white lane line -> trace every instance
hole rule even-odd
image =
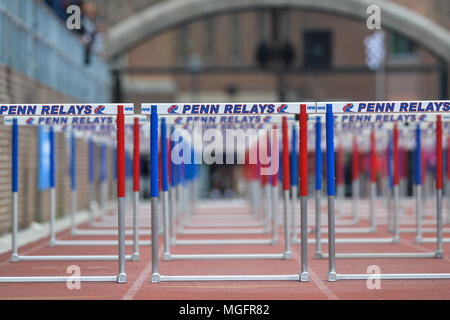
[[[334,294],[332,290],[327,287],[323,282],[311,268],[312,267],[308,266],[308,272],[312,281],[320,291],[324,294],[325,294],[329,301],[330,300],[338,300],[339,298]],[[293,256],[295,260],[299,262],[299,265],[301,265],[301,261],[299,256],[296,251],[292,251],[292,256]]]
[[[131,287],[125,294],[122,298],[122,300],[132,300],[144,283],[146,281],[150,281],[150,279],[152,272],[152,262],[150,261],[139,275],[138,277]],[[159,242],[158,255],[160,259],[163,251],[162,245],[161,247],[161,242]]]

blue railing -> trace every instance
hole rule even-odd
[[[0,0],[0,64],[8,66],[43,84],[76,100],[88,102],[108,102],[110,98],[110,75],[108,65],[101,59],[93,54],[89,65],[84,64],[84,48],[77,35],[67,29],[63,23],[44,4],[34,0],[22,0],[18,1]]]

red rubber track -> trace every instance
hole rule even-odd
[[[310,282],[304,283],[293,281],[195,282],[166,282],[155,284],[150,283],[151,267],[151,251],[149,246],[140,246],[141,258],[139,262],[126,261],[127,284],[107,283],[81,283],[81,289],[68,290],[65,283],[0,283],[0,299],[151,299],[155,300],[188,299],[210,300],[215,299],[284,299],[450,299],[450,280],[382,280],[380,290],[368,290],[365,280],[349,281],[327,282],[328,261],[314,259],[315,244],[309,244],[309,264]],[[234,260],[160,261],[160,274],[165,275],[299,274],[300,269],[300,245],[292,245],[293,256],[291,260]],[[66,270],[69,265],[78,265],[81,269],[81,275],[116,275],[118,266],[116,261],[9,262],[11,252],[0,255],[0,276],[29,276],[34,275],[57,276],[67,276]],[[444,242],[444,259],[337,259],[337,273],[365,273],[369,265],[378,265],[383,273],[450,273],[450,244]],[[435,244],[414,244],[414,234],[402,233],[400,244],[336,244],[337,252],[434,252]],[[170,250],[174,253],[282,253],[284,245],[281,226],[278,245],[253,245],[175,246]],[[117,254],[117,247],[49,247],[47,238],[19,248],[21,254],[35,255],[56,254]],[[115,239],[110,236],[70,236],[68,230],[58,234],[57,239]],[[377,234],[339,235],[337,237],[391,237],[384,226],[380,226]],[[237,238],[237,235],[201,235],[182,235],[179,239]],[[240,235],[239,238],[268,238],[268,235]],[[161,235],[159,246],[160,257],[162,257],[163,239]],[[127,246],[127,254],[131,254],[131,246]],[[309,224],[313,226],[313,220],[309,217]],[[149,239],[149,236],[141,236],[141,239]],[[327,246],[323,244],[323,251],[326,252]],[[88,229],[87,224],[79,227]],[[315,237],[311,233],[310,240]],[[368,225],[363,223],[358,226]],[[449,237],[449,233],[443,235]]]

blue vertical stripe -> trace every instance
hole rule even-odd
[[[12,192],[18,192],[18,124],[17,119],[13,119],[12,134]]]
[[[315,168],[316,186],[316,190],[321,190],[322,188],[322,159],[321,138],[321,122],[320,117],[317,117],[315,126],[316,132],[316,151],[315,160],[316,164]]]
[[[151,139],[150,143],[151,143],[150,147],[151,159],[151,197],[158,197],[159,190],[158,181],[158,119],[157,108],[156,104],[151,106],[150,129],[150,135]]]
[[[335,196],[335,171],[334,150],[334,126],[333,121],[334,123],[332,108],[332,104],[327,104],[326,115],[326,140],[327,162],[327,184],[328,196]]]

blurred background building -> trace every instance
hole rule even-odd
[[[441,61],[415,41],[402,36],[401,30],[385,30],[386,63],[386,74],[381,97],[376,96],[376,75],[366,65],[365,38],[375,32],[366,27],[365,21],[332,13],[308,10],[299,10],[287,8],[250,10],[219,14],[192,21],[162,32],[142,42],[116,59],[113,65],[124,71],[122,78],[122,93],[128,101],[224,101],[279,100],[292,101],[306,99],[313,100],[344,99],[424,99],[443,96],[445,91],[440,85]],[[148,6],[155,6],[171,0],[150,1],[130,0],[107,1],[108,5],[99,6],[99,15],[108,27],[135,16]],[[388,0],[408,8],[449,30],[450,26],[450,2],[443,0]],[[275,44],[286,50],[280,54],[283,62],[280,68],[270,65],[265,69],[261,68],[261,62],[264,58],[264,50],[260,51],[262,42],[269,47]]]
[[[266,1],[130,0],[0,0],[0,103],[103,102],[116,101],[140,103],[145,102],[295,101],[308,100],[426,99],[448,98],[449,83],[448,78],[449,63],[443,60],[448,43],[442,43],[440,55],[422,44],[434,42],[435,47],[441,47],[434,38],[408,37],[411,24],[436,26],[436,38],[449,36],[450,28],[450,0],[375,0],[377,4],[398,5],[393,9],[413,18],[395,22],[395,16],[381,12],[381,25],[385,35],[386,57],[378,73],[367,67],[365,39],[374,33],[363,18],[369,0],[315,0],[324,6],[279,6],[290,1]],[[47,191],[37,191],[37,149],[39,144],[36,128],[20,128],[20,223],[23,228],[33,221],[44,221],[48,219]],[[0,160],[0,234],[9,231],[11,218],[10,173],[11,165],[10,128],[0,123],[0,145],[3,151]],[[67,165],[69,145],[65,136],[57,134],[59,161],[57,187],[58,210],[64,215],[69,209],[70,176]],[[87,208],[87,142],[82,140],[77,146],[79,169],[79,209]],[[67,8],[71,5],[79,5],[82,13],[80,29],[71,31],[66,28]],[[170,13],[165,17],[168,27],[142,24],[143,20],[157,16],[162,6]],[[228,3],[236,5],[243,2],[256,4],[237,11],[226,8]],[[113,150],[109,148],[108,173],[111,180]],[[201,15],[214,5],[224,7],[210,15]],[[351,2],[359,14],[343,14],[338,9],[346,6],[347,13],[351,12]],[[170,11],[170,6],[176,9],[181,3],[187,12]],[[178,14],[193,18],[175,23]],[[127,37],[139,39],[129,46]],[[129,27],[134,31],[116,36]],[[412,13],[426,20],[419,22]],[[383,16],[389,24],[392,28],[385,27]],[[145,37],[150,26],[154,32]],[[313,4],[313,0],[297,2]],[[205,10],[197,6],[205,2]],[[213,173],[214,181],[221,181]]]

